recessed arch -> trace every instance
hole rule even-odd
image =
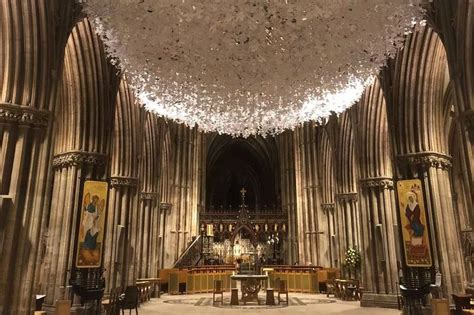
[[[206,182],[207,188],[206,204],[207,208],[214,207],[221,207],[225,208],[238,206],[240,202],[240,190],[243,186],[247,190],[246,197],[246,202],[252,210],[266,207],[275,208],[279,203],[279,169],[276,143],[274,138],[251,137],[247,138],[233,138],[229,136],[215,135],[210,137],[207,153],[206,172],[207,178]]]

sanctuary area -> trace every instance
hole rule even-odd
[[[0,314],[187,314],[474,314],[474,0],[0,0]]]

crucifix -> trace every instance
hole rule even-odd
[[[240,190],[242,201],[242,205],[245,205],[245,195],[247,191],[246,191],[244,187],[243,186],[241,190]]]

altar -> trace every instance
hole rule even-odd
[[[251,208],[246,204],[246,189],[242,188],[240,192],[241,204],[236,208],[221,208],[217,209],[213,208],[207,210],[200,214],[200,226],[204,236],[212,240],[207,242],[208,246],[205,250],[204,259],[211,264],[216,262],[220,264],[242,264],[242,266],[248,266],[256,272],[259,266],[263,264],[270,264],[283,263],[282,255],[286,244],[287,236],[287,215],[279,209],[269,209],[265,208],[261,209]]]
[[[268,275],[232,275],[230,279],[242,282],[241,283],[241,301],[245,304],[251,301],[255,301],[259,304],[261,303],[258,299],[258,294],[262,286],[262,282],[268,279]]]

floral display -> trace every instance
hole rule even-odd
[[[355,247],[349,247],[346,251],[344,261],[344,266],[350,269],[356,270],[359,269],[361,262],[361,258],[359,250]]]
[[[405,34],[413,30],[422,20],[421,0],[176,0],[87,0],[85,7],[97,31],[105,41],[109,55],[126,73],[139,99],[150,111],[192,126],[196,124],[203,130],[235,135],[272,134],[293,128],[308,120],[321,121],[333,112],[340,113],[356,102],[379,69],[402,45]]]

